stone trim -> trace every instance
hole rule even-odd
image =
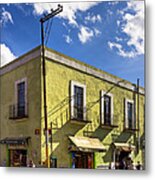
[[[104,92],[106,91],[101,90],[100,97],[101,99],[100,104],[101,112],[100,117],[101,119],[99,120],[103,123],[101,124],[104,124],[104,95],[106,95],[110,97],[111,99],[111,105],[110,103],[111,109],[111,116],[110,114],[111,118],[111,125],[113,125],[113,117],[114,111],[113,113],[114,107],[113,98],[113,94],[109,93]]]
[[[83,99],[83,105],[84,111],[83,109],[84,115],[83,113],[84,117],[84,120],[86,120],[86,85],[80,83],[76,81],[71,80],[70,84],[71,83],[70,85],[71,89],[70,93],[71,91],[71,117],[74,117],[74,107],[73,109],[74,105],[74,86],[77,86],[83,88],[83,94],[84,92]]]
[[[127,107],[128,103],[128,102],[132,104],[133,105],[132,108],[132,113],[133,111],[132,116],[132,126],[133,130],[135,127],[134,127],[136,124],[134,114],[134,100],[129,99],[125,98],[125,129],[126,127],[128,130],[129,126],[128,122],[129,124],[128,119],[128,108],[127,110],[128,106]]]
[[[27,83],[28,85],[27,81],[27,77],[25,77],[19,80],[15,81],[15,97],[14,95],[15,99],[14,101],[16,106],[18,102],[18,98],[17,94],[18,92],[17,91],[17,87],[19,83],[25,82],[25,114],[29,113],[28,112],[28,109],[27,104],[28,106],[27,95],[27,85],[28,87]],[[18,113],[16,112],[15,112],[16,114]]]

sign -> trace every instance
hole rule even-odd
[[[48,135],[51,135],[52,133],[51,129],[48,129]],[[44,130],[44,136],[46,133],[44,128]]]
[[[35,135],[40,135],[40,129],[35,129]]]

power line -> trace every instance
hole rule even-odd
[[[51,18],[49,22],[51,23],[48,23],[47,32],[45,34],[45,39],[46,37],[45,41],[45,45],[47,45],[49,39],[52,26],[53,22],[53,17],[52,20]]]

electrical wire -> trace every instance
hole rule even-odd
[[[45,45],[47,45],[50,35],[51,29],[53,23],[53,19],[54,18],[50,19],[49,23],[47,25],[47,30],[45,31],[47,31],[45,35]]]

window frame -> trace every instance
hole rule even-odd
[[[101,90],[100,93],[100,121],[101,125],[106,125],[104,118],[104,95],[109,96],[111,100],[110,102],[111,104],[110,105],[111,111],[110,114],[111,112],[110,117],[110,125],[108,126],[112,126],[114,124],[113,119],[114,115],[113,114],[114,110],[113,95],[114,94],[108,93],[107,93],[103,90]]]
[[[134,100],[129,99],[125,98],[125,124],[124,125],[125,129],[135,129],[136,126],[135,117],[134,111],[135,107]],[[128,112],[128,103],[131,103],[132,105],[132,128],[129,127]]]
[[[70,111],[71,119],[75,117],[74,110],[74,101],[75,103],[74,94],[74,88],[75,86],[79,87],[83,89],[83,120],[86,120],[86,85],[78,82],[76,81],[71,80],[71,93],[70,91],[71,96],[70,109]]]
[[[27,101],[27,78],[26,77],[21,79],[20,79],[16,81],[15,82],[15,105],[16,107],[18,103],[18,84],[19,84],[24,82],[25,84],[25,95],[24,93],[25,97],[25,114],[26,116],[28,112]],[[18,113],[17,106],[15,109],[15,114],[18,115]]]

